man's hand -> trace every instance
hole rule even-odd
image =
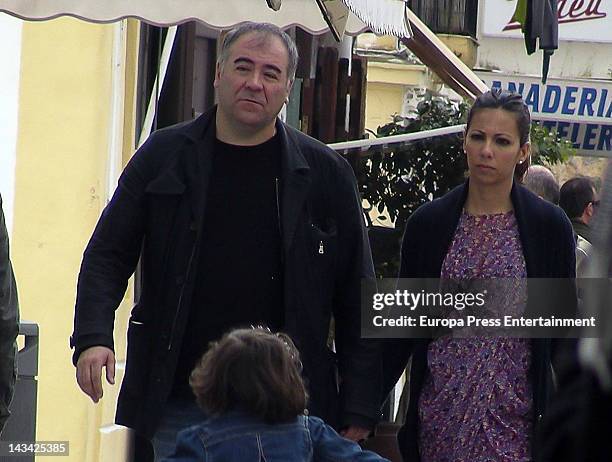
[[[113,351],[107,347],[101,346],[93,346],[83,351],[79,356],[76,367],[76,376],[78,384],[84,393],[88,395],[95,404],[103,397],[103,392],[101,379],[102,367],[106,367],[106,378],[109,384],[114,384],[115,370],[115,357]]]
[[[356,426],[350,426],[344,430],[340,433],[343,437],[351,440],[355,442],[359,442],[365,440],[370,435],[370,430],[368,429]]]

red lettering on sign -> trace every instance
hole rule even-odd
[[[607,17],[607,13],[600,11],[601,4],[601,0],[558,0],[558,8],[557,13],[559,24],[599,19]],[[507,24],[503,29],[503,31],[520,29],[521,25],[517,22],[513,22]]]

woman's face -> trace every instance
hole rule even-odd
[[[516,118],[513,114],[501,108],[493,109],[479,109],[473,116],[468,130],[465,137],[464,144],[470,176],[470,181],[483,185],[494,185],[512,181],[515,166],[520,162],[527,159],[529,152],[528,142],[521,146],[518,125]]]

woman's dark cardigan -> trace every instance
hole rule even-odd
[[[511,191],[511,197],[525,259],[528,278],[563,278],[563,281],[555,281],[547,293],[530,291],[528,281],[528,298],[526,316],[537,307],[558,317],[574,316],[576,304],[575,273],[575,246],[571,224],[561,209],[543,200],[515,182]],[[407,223],[402,246],[400,278],[439,278],[443,261],[451,243],[467,196],[468,185],[468,181],[440,198],[424,205],[413,213]],[[387,341],[384,348],[384,366],[385,390],[389,391],[397,381],[411,355],[412,359],[410,375],[410,399],[404,425],[397,436],[404,462],[415,462],[419,460],[418,439],[418,400],[427,371],[427,351],[429,339],[398,339]],[[532,362],[529,374],[533,391],[533,405],[534,429],[536,433],[552,393],[554,377],[551,365],[554,358],[561,356],[563,361],[568,361],[568,356],[573,356],[574,342],[560,339],[540,338],[531,340]],[[538,460],[538,444],[532,444],[532,453],[534,460]],[[562,313],[555,311],[561,306],[570,306],[570,312]]]

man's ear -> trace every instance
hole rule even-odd
[[[217,88],[219,84],[220,76],[222,71],[222,67],[221,63],[217,61],[215,71],[215,78],[213,84],[214,88]]]
[[[584,213],[587,217],[591,218],[594,214],[594,206],[592,202],[589,202],[585,208]]]

